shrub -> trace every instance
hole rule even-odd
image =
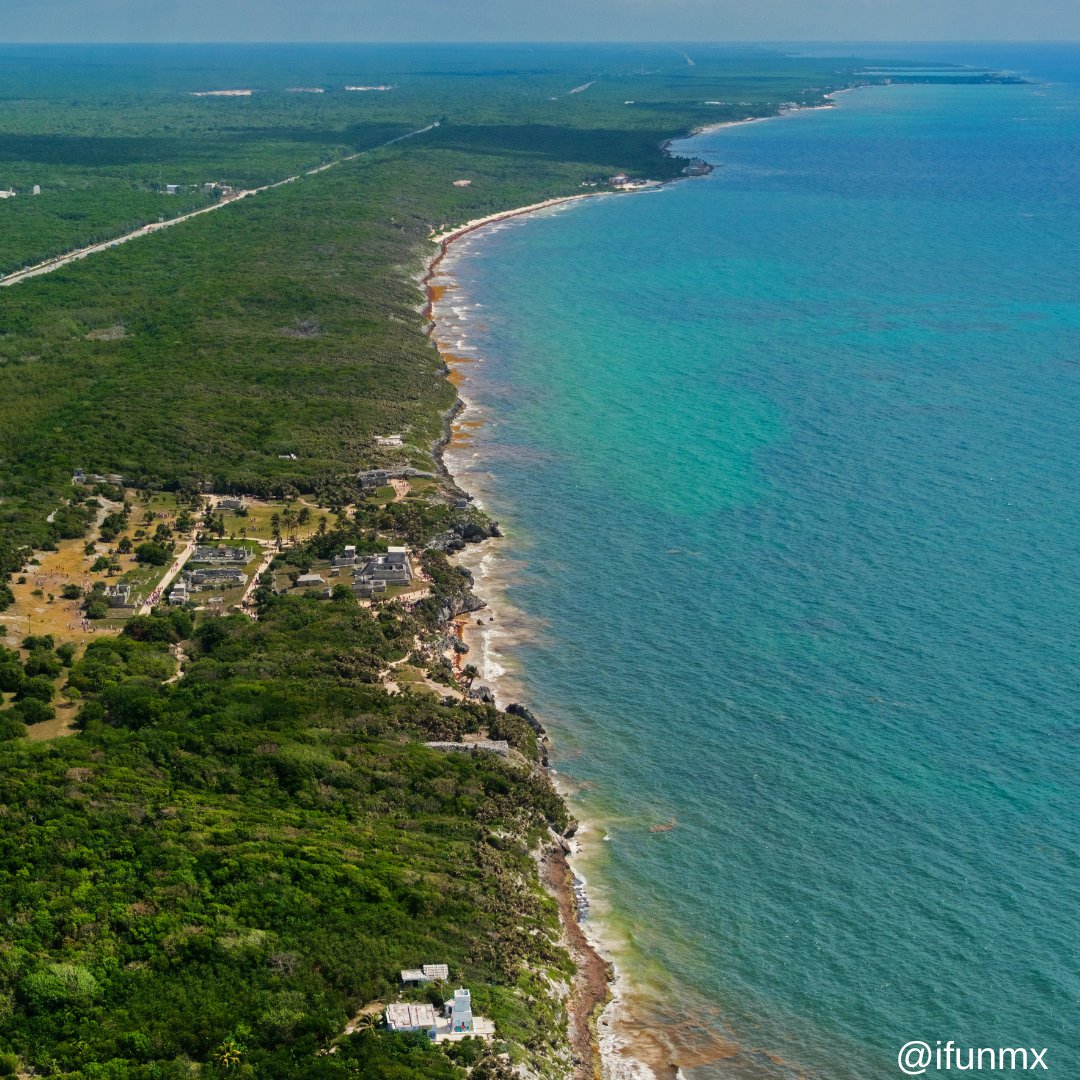
[[[28,698],[17,702],[13,705],[10,711],[13,716],[24,725],[31,725],[45,722],[51,720],[55,717],[55,709],[49,704],[35,698]]]
[[[0,712],[0,743],[25,736],[27,732],[26,722],[22,719],[21,711],[17,707]],[[4,1075],[1,1071],[0,1075]]]
[[[79,965],[60,963],[47,965],[25,977],[20,986],[20,993],[32,1010],[39,1011],[60,1007],[84,1005],[94,1000],[100,993],[100,985],[88,969]]]

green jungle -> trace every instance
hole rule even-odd
[[[456,397],[429,334],[419,282],[437,229],[543,199],[606,189],[613,174],[670,181],[687,166],[662,144],[697,127],[823,102],[828,91],[865,81],[856,63],[711,47],[486,47],[3,46],[0,50],[0,189],[17,193],[0,201],[0,275],[217,202],[223,193],[294,180],[44,275],[0,285],[0,612],[14,603],[11,584],[57,546],[84,543],[107,569],[134,494],[171,493],[196,509],[206,492],[310,501],[333,520],[278,554],[275,566],[304,568],[351,543],[368,552],[408,543],[430,589],[414,606],[391,599],[359,605],[348,589],[283,593],[264,575],[248,610],[215,614],[192,602],[129,617],[120,632],[71,642],[0,627],[0,1074],[107,1080],[207,1077],[503,1078],[518,1063],[545,1077],[569,1076],[565,1007],[551,988],[573,977],[553,901],[542,888],[532,853],[573,824],[542,769],[535,728],[486,702],[442,696],[422,686],[389,692],[384,673],[445,633],[448,614],[467,609],[469,578],[429,544],[450,527],[470,539],[489,534],[479,515],[452,509],[457,494],[446,476],[381,510],[356,481],[357,470],[402,462],[440,476],[436,453]],[[498,1030],[492,1045],[471,1038],[443,1050],[421,1034],[388,1033],[368,1005],[397,997],[399,970],[442,961]],[[510,743],[512,756],[436,752],[421,743],[480,733]],[[167,564],[180,541],[165,531],[136,549],[142,563]],[[62,701],[74,717],[70,734],[32,738]],[[75,494],[74,471],[120,475],[122,482]],[[375,442],[393,431],[408,433],[402,452]],[[446,987],[411,995],[438,1005]],[[244,96],[195,96],[224,89],[253,91]],[[118,508],[95,518],[100,498]]]

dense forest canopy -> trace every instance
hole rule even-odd
[[[249,493],[322,515],[318,530],[278,554],[245,612],[215,614],[194,602],[127,618],[122,632],[68,641],[43,633],[9,633],[0,660],[0,1076],[26,1070],[70,1080],[146,1080],[190,1076],[496,1078],[514,1061],[552,1077],[567,1073],[566,1014],[557,992],[572,970],[529,852],[571,822],[541,768],[536,728],[480,699],[444,697],[416,654],[444,647],[448,613],[469,610],[468,578],[428,545],[488,535],[481,515],[457,509],[447,480],[425,481],[401,501],[360,490],[356,470],[402,461],[429,474],[454,394],[428,335],[417,285],[435,229],[542,199],[604,188],[613,174],[671,180],[687,163],[665,152],[664,141],[699,126],[814,102],[857,79],[853,64],[702,46],[692,58],[668,47],[281,47],[7,47],[0,71],[0,188],[18,193],[0,202],[0,274],[220,199],[221,189],[296,180],[37,278],[0,288],[0,580],[32,574],[38,554],[65,544],[99,581],[69,581],[40,602],[81,604],[88,621],[109,614],[105,580],[123,558],[147,573],[167,567],[189,535],[227,531],[201,494]],[[361,1007],[394,999],[400,968],[444,961],[498,1028],[496,1045],[437,1050],[424,1038],[378,1032]],[[413,606],[391,599],[360,606],[347,587],[284,595],[272,583],[343,550],[382,551],[395,542],[412,548],[428,594]],[[421,744],[479,734],[508,742],[512,756],[445,754]],[[65,738],[27,739],[64,707],[78,730]],[[415,663],[416,685],[388,692],[387,671]],[[445,662],[428,672],[451,688],[459,678]],[[409,436],[401,451],[375,443],[391,431]],[[251,96],[193,97],[219,89],[252,89]],[[76,469],[106,478],[73,487]],[[163,492],[176,496],[167,513],[152,500]],[[306,170],[359,154],[323,172]],[[0,582],[0,610],[13,598]]]

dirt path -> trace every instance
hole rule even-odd
[[[170,651],[176,661],[177,665],[176,671],[170,678],[166,679],[164,685],[172,684],[178,681],[184,675],[184,663],[187,658],[180,643],[170,646]]]
[[[137,238],[157,232],[193,218],[219,210],[240,200],[296,181],[303,175],[312,176],[390,145],[425,133],[439,126],[438,121],[425,127],[390,140],[376,147],[356,153],[273,183],[237,192],[210,206],[164,221],[147,224],[129,233],[106,241],[81,248],[12,273],[0,279],[0,287],[7,287],[35,277],[49,273],[71,263],[118,246]]]

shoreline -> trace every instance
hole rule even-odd
[[[574,886],[578,879],[569,861],[574,851],[570,841],[552,835],[537,854],[536,861],[541,883],[557,904],[562,940],[576,968],[566,1005],[573,1080],[600,1080],[609,1075],[597,1029],[602,1013],[619,997],[613,990],[618,976],[613,967],[587,935],[580,919]],[[545,201],[476,219],[454,229],[430,237],[438,245],[418,283],[426,298],[421,312],[428,323],[427,334],[437,348],[449,378],[454,355],[442,347],[437,339],[438,321],[434,306],[444,297],[446,286],[433,284],[453,243],[489,225],[595,196],[615,192],[592,192]],[[457,381],[450,379],[456,390],[455,403],[446,415],[444,437],[434,449],[439,467],[459,490],[464,490],[446,458],[458,434],[455,428],[471,404],[462,394]],[[460,625],[463,639],[480,637],[471,618]],[[488,541],[479,546],[475,569],[479,578],[484,577],[481,566]],[[561,798],[567,798],[551,768],[544,768]],[[493,611],[491,599],[482,589],[479,594],[488,612]],[[495,677],[493,687],[498,699],[503,697]],[[508,702],[499,700],[500,708]]]
[[[581,841],[551,837],[538,854],[537,863],[542,883],[558,905],[563,942],[577,968],[566,1005],[569,1023],[568,1041],[573,1061],[572,1080],[678,1080],[678,1068],[662,1054],[637,1055],[626,1034],[625,977],[605,954],[603,943],[582,924],[575,887],[582,889],[582,879],[573,868],[573,859],[583,851]],[[619,192],[592,192],[541,202],[471,221],[461,227],[430,237],[438,245],[418,283],[426,295],[422,311],[428,322],[427,334],[438,349],[449,377],[455,363],[473,359],[458,356],[438,342],[439,322],[435,307],[445,297],[448,286],[434,283],[453,243],[490,225],[585,199]],[[461,470],[452,468],[447,455],[467,448],[470,440],[462,425],[485,421],[464,419],[474,404],[462,394],[458,379],[450,379],[458,394],[446,417],[445,435],[435,449],[440,470],[463,492]],[[476,591],[499,627],[507,621],[507,605],[499,605],[482,583],[489,575],[483,566],[490,541],[486,541],[464,553],[477,582]],[[481,676],[491,687],[501,709],[520,695],[507,692],[512,676],[493,660],[498,672]],[[471,617],[461,623],[461,636],[485,662],[488,658],[484,638],[492,632],[487,622],[481,631]],[[570,797],[555,770],[547,766],[545,771],[561,798],[568,802]],[[578,832],[591,828],[590,823],[583,823]]]
[[[551,840],[537,858],[541,879],[558,904],[563,938],[577,969],[567,1004],[574,1080],[679,1080],[682,1074],[658,1037],[649,1038],[649,1049],[632,1045],[626,1001],[628,984],[613,962],[605,956],[603,943],[588,933],[581,920],[573,883],[581,881],[572,868],[572,857],[582,851],[581,843]],[[445,458],[462,434],[461,425],[483,423],[461,419],[475,405],[461,393],[461,376],[455,377],[454,364],[474,358],[458,356],[438,342],[439,321],[435,309],[451,286],[434,283],[454,243],[491,225],[598,196],[633,193],[618,191],[594,191],[550,199],[478,218],[430,236],[437,249],[427,261],[423,273],[414,279],[425,296],[421,312],[427,323],[427,334],[438,350],[447,377],[457,391],[454,404],[446,414],[444,435],[434,450],[439,467],[459,491],[465,491]],[[857,88],[852,86],[828,93],[823,104],[787,108],[774,115],[719,122],[666,141],[665,147],[725,128],[778,119],[800,112],[834,108],[833,95]],[[507,705],[498,685],[507,672],[483,678],[492,684],[500,708]],[[462,625],[462,640],[483,639],[471,619]],[[476,592],[501,623],[504,612],[493,607],[488,590],[477,588]],[[554,769],[545,770],[562,799],[570,800]],[[680,176],[637,190],[655,190],[691,176]],[[478,581],[484,577],[482,553],[475,561]],[[465,448],[472,441],[466,437],[458,446]]]

